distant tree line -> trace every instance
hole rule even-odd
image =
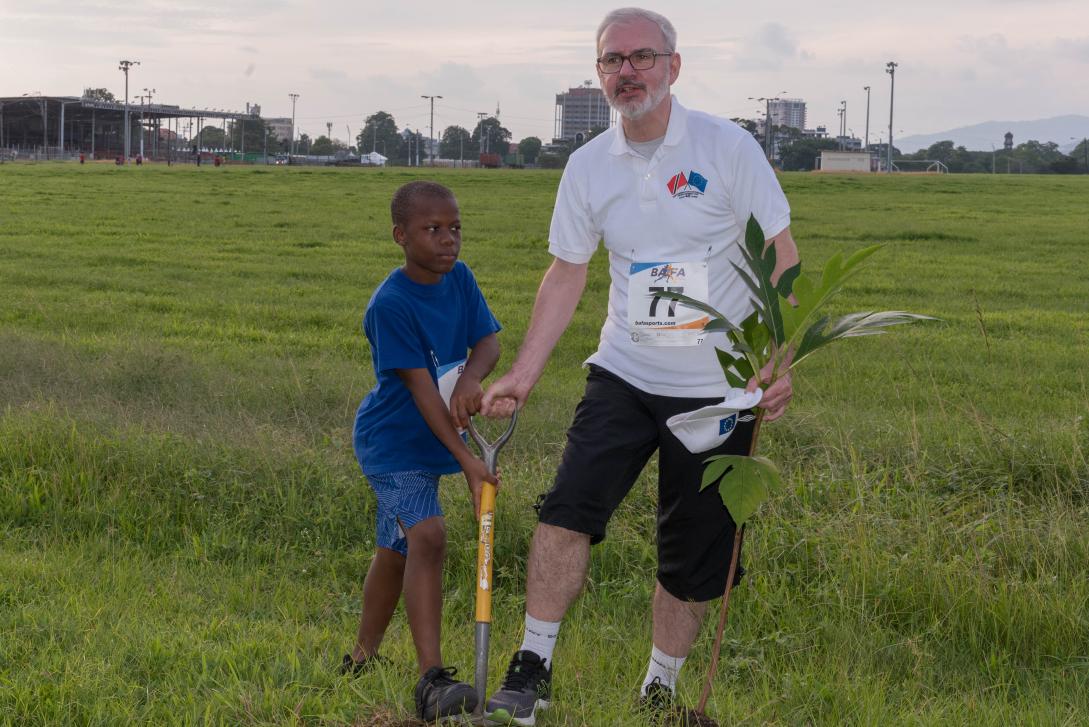
[[[428,136],[419,129],[400,129],[393,115],[384,111],[379,111],[365,118],[363,127],[355,139],[356,147],[361,154],[376,152],[387,158],[387,163],[392,165],[425,164],[428,159]],[[510,157],[511,132],[494,116],[481,119],[471,131],[459,125],[449,126],[438,136],[436,154],[437,158],[472,161],[478,160],[481,154],[496,154],[501,160]]]
[[[1068,174],[1089,173],[1089,149],[1085,140],[1078,144],[1069,155],[1063,153],[1055,142],[1026,141],[1009,150],[1003,148],[992,151],[969,151],[963,145],[955,147],[954,142],[946,140],[937,142],[924,150],[898,157],[907,160],[937,160],[945,164],[950,172],[969,173],[1009,173]]]
[[[1055,142],[1027,141],[1009,150],[969,151],[963,145],[957,146],[951,141],[940,141],[923,150],[906,154],[894,146],[892,150],[893,161],[940,161],[953,173],[1031,173],[1054,174],[1089,174],[1089,142],[1083,139],[1068,155],[1063,153]],[[837,139],[805,137],[799,129],[786,126],[773,126],[772,130],[778,151],[777,166],[784,171],[810,171],[815,169],[822,151],[840,149]],[[763,147],[764,141],[762,127],[757,121],[736,117],[733,121],[751,133]],[[887,156],[887,144],[871,144],[870,148],[883,159]]]
[[[1009,150],[1003,148],[990,151],[972,151],[947,140],[934,143],[926,149],[906,154],[893,146],[893,161],[940,161],[953,173],[1024,173],[1047,174],[1089,174],[1089,144],[1084,140],[1077,145],[1069,155],[1063,153],[1055,142],[1026,141]],[[779,167],[785,171],[808,171],[816,168],[816,161],[824,150],[836,150],[840,146],[835,139],[803,138],[798,130],[776,127],[773,131],[778,135]],[[882,159],[887,154],[885,145],[880,145]],[[758,140],[762,141],[761,135],[753,129]]]

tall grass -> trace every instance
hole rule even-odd
[[[414,654],[403,614],[395,618],[383,650],[393,663],[356,681],[334,675],[354,633],[361,579],[373,549],[373,500],[352,457],[349,431],[356,404],[373,382],[359,320],[368,295],[399,259],[388,232],[388,199],[408,171],[4,166],[0,172],[0,651],[0,723],[392,724],[410,714]],[[844,309],[899,308],[939,316],[945,322],[845,344],[802,368],[790,416],[768,428],[761,449],[781,463],[790,486],[750,527],[744,560],[749,573],[733,604],[723,664],[709,710],[727,724],[1079,724],[1089,712],[1089,543],[1088,386],[1082,367],[1087,355],[1084,180],[1036,177],[786,177],[806,269],[833,253],[884,240],[888,245],[847,290]],[[594,552],[589,588],[565,622],[556,656],[556,703],[541,725],[627,725],[649,649],[649,602],[655,571],[653,461]],[[587,294],[501,460],[504,476],[497,517],[497,583],[491,671],[496,681],[520,636],[526,557],[536,495],[549,487],[605,307],[607,268],[603,254],[593,261]],[[435,171],[460,199],[466,240],[463,252],[503,325],[504,368],[523,337],[537,283],[548,261],[546,238],[556,173]],[[460,477],[451,477],[441,491],[449,527],[443,646],[448,662],[470,671],[475,528]],[[681,696],[695,698],[710,646],[704,633],[682,675]]]

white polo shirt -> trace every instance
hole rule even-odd
[[[666,136],[649,161],[630,148],[620,124],[595,138],[571,155],[560,183],[549,235],[551,254],[570,263],[588,263],[601,241],[609,252],[611,280],[607,318],[601,332],[598,350],[587,360],[612,372],[640,390],[655,394],[683,397],[724,396],[728,388],[715,353],[715,347],[732,350],[723,333],[675,335],[668,345],[647,345],[647,326],[667,320],[668,302],[654,308],[646,276],[679,272],[678,285],[686,294],[706,289],[705,299],[737,325],[754,311],[748,290],[730,263],[744,264],[739,246],[750,214],[755,215],[768,239],[790,226],[790,208],[774,173],[752,135],[730,121],[686,109],[673,97]]]

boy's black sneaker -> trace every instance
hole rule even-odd
[[[451,667],[441,667],[437,666],[429,669],[418,682],[415,689],[415,701],[417,716],[426,721],[470,713],[476,708],[478,701],[474,688],[470,685],[453,678],[457,670]]]
[[[639,704],[639,711],[654,727],[718,727],[718,723],[707,715],[677,704],[673,690],[661,683],[660,679],[656,677],[646,688],[646,694],[640,697]]]
[[[546,667],[544,661],[536,653],[526,650],[515,652],[500,690],[494,693],[488,701],[484,712],[488,724],[497,725],[518,725],[522,727],[530,727],[534,725],[537,710],[547,709],[550,703],[552,670],[550,665]]]

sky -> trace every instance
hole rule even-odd
[[[399,123],[429,134],[430,104],[420,95],[442,95],[434,103],[434,135],[453,123],[472,129],[480,112],[496,112],[516,140],[533,135],[548,141],[554,132],[555,94],[596,78],[594,36],[598,22],[616,4],[591,0],[553,0],[547,3],[484,2],[348,2],[341,0],[147,0],[137,3],[114,0],[0,0],[0,97],[39,92],[45,95],[79,95],[84,87],[106,87],[121,98],[125,89],[119,59],[138,60],[129,77],[129,98],[154,88],[153,101],[198,108],[243,110],[247,102],[260,104],[264,117],[291,116],[289,93],[297,93],[297,129],[316,138],[331,122],[333,138],[355,137],[366,116],[383,109]],[[677,30],[682,70],[673,92],[688,107],[727,117],[755,117],[764,105],[747,99],[784,94],[808,102],[808,125],[838,130],[837,108],[847,101],[847,127],[861,138],[866,128],[867,85],[871,86],[870,139],[887,138],[889,122],[889,60],[896,61],[894,136],[936,132],[989,120],[1018,121],[1089,112],[1089,0],[919,0],[895,5],[862,0],[811,1],[783,0],[767,5],[729,0],[689,0],[683,3],[645,5],[669,16]]]

